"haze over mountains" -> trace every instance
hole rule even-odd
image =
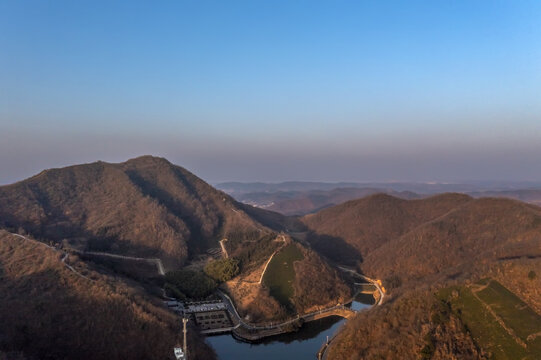
[[[182,348],[185,360],[541,360],[541,1],[298,1],[7,1],[0,1],[0,360],[82,359],[173,360]],[[188,318],[188,345],[182,344],[183,319]]]
[[[84,253],[89,251],[141,258],[160,258],[168,271],[180,269],[189,263],[195,263],[211,249],[220,249],[219,240],[227,239],[224,244],[229,256],[238,261],[241,276],[246,276],[261,268],[271,256],[286,244],[293,243],[303,255],[295,265],[300,274],[291,280],[296,290],[290,299],[292,306],[289,310],[271,296],[263,285],[256,284],[253,301],[247,302],[237,293],[229,294],[239,305],[239,311],[253,319],[269,320],[286,316],[291,311],[298,313],[351,297],[349,288],[338,272],[307,246],[281,234],[278,240],[278,232],[287,227],[294,230],[295,222],[281,215],[239,203],[224,193],[215,189],[186,170],[161,158],[145,156],[117,164],[100,162],[44,171],[37,175],[14,184],[0,187],[0,274],[8,296],[0,299],[0,307],[21,320],[12,328],[3,328],[9,336],[0,340],[0,350],[32,357],[37,355],[47,358],[74,358],[79,343],[93,331],[108,333],[119,326],[130,327],[137,317],[155,317],[155,324],[147,326],[143,321],[134,325],[132,340],[149,330],[158,338],[162,336],[167,339],[151,357],[146,349],[133,349],[137,355],[113,351],[111,342],[128,347],[129,333],[93,344],[97,353],[86,358],[118,357],[123,358],[163,358],[167,348],[171,350],[179,330],[172,317],[153,308],[142,314],[119,313],[117,321],[108,312],[116,306],[107,297],[117,298],[126,308],[148,308],[160,304],[153,288],[163,285],[163,280],[153,271],[151,283],[139,283],[136,274],[124,271],[118,274],[114,268],[87,260]],[[94,327],[88,328],[78,322],[70,325],[66,323],[74,314],[61,310],[69,305],[78,311],[86,311],[86,305],[94,308],[87,315],[95,317]],[[77,268],[90,279],[74,277],[63,263],[66,259],[52,247],[39,254],[39,244],[34,238],[72,255],[66,264]],[[95,288],[96,284],[109,284],[114,278],[118,283],[111,289],[105,287],[100,299],[86,299],[86,292],[102,293]],[[194,336],[195,359],[214,355]],[[40,327],[25,327],[24,321],[33,321],[50,327],[52,322],[59,325],[58,331],[40,331]],[[31,300],[26,290],[45,296],[45,300]],[[134,289],[120,295],[114,291],[120,286]],[[40,337],[34,345],[28,345],[29,337]],[[315,287],[312,280],[301,278],[301,274],[318,280]],[[57,351],[58,341],[64,342],[62,351]],[[65,292],[73,293],[75,298],[65,298]],[[10,234],[23,233],[27,240]],[[42,285],[47,288],[47,293],[37,290]],[[115,327],[109,325],[109,321],[116,321]],[[324,293],[317,291],[318,287],[325,289]],[[66,300],[55,303],[54,298]]]
[[[175,341],[178,329],[170,315],[159,309],[159,300],[146,284],[76,255],[86,251],[99,251],[123,255],[162,259],[167,270],[176,270],[195,263],[211,249],[219,248],[222,239],[230,257],[239,261],[240,274],[224,285],[244,317],[260,321],[273,321],[345,301],[352,295],[348,280],[336,269],[336,265],[349,265],[371,277],[381,279],[388,292],[380,309],[361,314],[347,325],[330,350],[335,359],[387,357],[399,347],[406,358],[417,358],[423,348],[427,329],[433,333],[435,348],[441,359],[456,357],[476,359],[486,356],[477,338],[462,330],[466,321],[457,315],[447,316],[446,325],[436,324],[428,314],[440,311],[433,295],[437,289],[467,284],[485,277],[497,278],[533,309],[541,310],[541,294],[528,286],[539,282],[534,276],[531,283],[523,282],[528,271],[541,270],[541,208],[517,200],[498,198],[475,198],[461,192],[419,196],[403,189],[373,194],[379,189],[353,188],[333,190],[330,184],[283,184],[272,190],[293,192],[290,200],[301,194],[310,194],[304,209],[318,205],[326,208],[313,214],[291,217],[241,203],[186,170],[161,158],[145,156],[116,164],[100,162],[44,171],[28,179],[0,188],[0,274],[7,297],[0,300],[0,307],[11,310],[2,317],[22,318],[24,312],[40,325],[59,324],[57,331],[43,332],[39,326],[25,327],[23,319],[0,340],[0,350],[29,357],[47,353],[50,358],[72,358],[81,340],[91,331],[110,331],[108,320],[115,318],[116,326],[126,326],[134,340],[148,331],[167,340],[157,346],[156,356],[166,353],[166,347]],[[285,247],[299,252],[291,281],[292,294],[285,305],[257,280],[268,259]],[[79,323],[69,324],[70,306],[90,314],[97,319],[89,329]],[[202,358],[212,358],[213,354],[194,333],[194,353]],[[65,264],[58,249],[37,250],[40,245],[32,239],[53,244],[71,254]],[[103,340],[94,359],[115,354],[110,342]],[[41,286],[46,298],[35,303],[26,300],[30,293]],[[365,196],[333,206],[323,205],[326,200],[344,201],[353,194]],[[260,197],[275,196],[276,192],[260,192],[267,186],[260,184],[247,190],[257,190]],[[156,341],[151,340],[146,348],[136,349],[143,359]],[[303,206],[281,207],[283,213],[299,211]],[[129,311],[110,314],[110,308],[127,307]],[[81,278],[68,269],[68,264],[91,280]],[[362,336],[380,345],[376,348],[357,338]],[[120,335],[114,341],[121,344],[130,340]],[[27,241],[8,232],[26,233]],[[28,345],[29,337],[40,338],[33,346]],[[319,190],[302,190],[307,186],[317,186]],[[55,352],[60,341],[64,352]],[[94,292],[93,298],[86,298],[86,292]],[[155,279],[151,286],[164,285]]]
[[[399,182],[379,183],[341,183],[307,182],[258,183],[227,182],[215,185],[220,189],[241,201],[251,205],[278,212],[287,215],[303,215],[315,212],[324,208],[358,198],[377,193],[385,193],[405,199],[412,199],[425,197],[435,194],[447,192],[456,192],[468,194],[474,197],[500,197],[511,198],[534,204],[541,205],[541,184],[534,182],[482,182],[460,183],[403,183]]]

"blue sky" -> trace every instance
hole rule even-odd
[[[278,181],[282,180],[375,181],[541,180],[541,5],[539,1],[198,1],[149,2],[127,1],[0,1],[0,184],[25,178],[45,168],[98,160],[119,161],[142,154],[161,155],[210,181],[240,180]]]

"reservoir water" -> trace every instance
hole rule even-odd
[[[343,318],[333,316],[304,324],[298,332],[284,334],[268,338],[261,342],[254,344],[242,342],[235,339],[229,334],[208,337],[207,341],[215,350],[219,360],[257,359],[258,360],[312,360],[316,359],[316,354],[328,336],[330,337],[338,331],[345,321]],[[354,301],[351,305],[351,309],[358,310],[368,308],[372,306]]]

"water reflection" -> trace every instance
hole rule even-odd
[[[263,339],[261,343],[266,344],[271,344],[274,342],[281,342],[287,344],[296,341],[302,341],[312,339],[316,337],[321,333],[330,329],[336,324],[342,322],[343,318],[336,316],[329,317],[314,321],[303,324],[303,325],[299,331],[275,336]]]
[[[304,324],[298,332],[279,335],[265,339],[259,343],[252,344],[239,341],[235,339],[229,334],[208,337],[207,340],[215,350],[220,360],[237,360],[243,358],[263,360],[279,359],[282,360],[311,360],[315,359],[316,354],[320,347],[326,340],[327,336],[331,337],[340,327],[346,321],[342,318],[333,316]],[[370,307],[371,306],[355,301],[350,305],[354,310],[358,310]]]
[[[365,308],[375,304],[375,299],[373,295],[369,294],[364,294],[360,293],[355,296],[355,300],[351,305],[352,309],[357,311]]]

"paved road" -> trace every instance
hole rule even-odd
[[[371,283],[375,286],[380,294],[380,298],[377,304],[378,306],[382,304],[384,296],[384,292],[382,290],[380,286],[375,280],[360,274],[353,270],[345,267],[337,266],[342,271],[347,272],[362,279]],[[318,359],[325,360],[327,359],[327,351],[331,343],[336,337],[340,331],[339,329],[331,338],[330,340],[321,347],[316,356]]]
[[[157,258],[145,258],[125,256],[121,255],[102,252],[88,252],[70,249],[72,251],[84,255],[93,255],[109,257],[129,260],[150,262],[155,264],[160,275],[165,275],[165,270],[161,259]],[[11,233],[14,236],[33,242],[40,244],[49,248],[55,251],[61,251],[63,255],[61,262],[72,271],[78,275],[87,279],[92,280],[78,272],[70,265],[65,261],[69,259],[69,254],[54,247],[38,241],[31,239],[19,234]]]
[[[95,281],[82,274],[75,269],[69,264],[67,262],[69,255],[68,253],[62,250],[60,250],[54,247],[33,239],[28,238],[22,235],[14,233],[9,233],[12,235],[23,239],[27,241],[41,245],[46,247],[56,252],[61,252],[63,256],[62,255],[61,261],[67,268],[78,276],[88,280],[91,281]]]
[[[361,274],[360,274],[353,270],[345,267],[339,266],[338,267],[339,269],[345,272],[347,272],[362,279],[371,283],[375,286],[380,294],[380,298],[377,304],[378,306],[382,304],[384,297],[384,293],[377,281]]]
[[[305,314],[296,317],[280,323],[265,325],[260,326],[243,321],[229,296],[220,290],[218,290],[218,294],[224,301],[228,309],[236,318],[239,324],[248,329],[253,330],[269,330],[279,328],[296,322],[300,320],[308,318],[321,314],[334,313],[338,310],[347,311],[353,313],[357,312],[348,308],[343,305],[338,305],[317,311]]]

